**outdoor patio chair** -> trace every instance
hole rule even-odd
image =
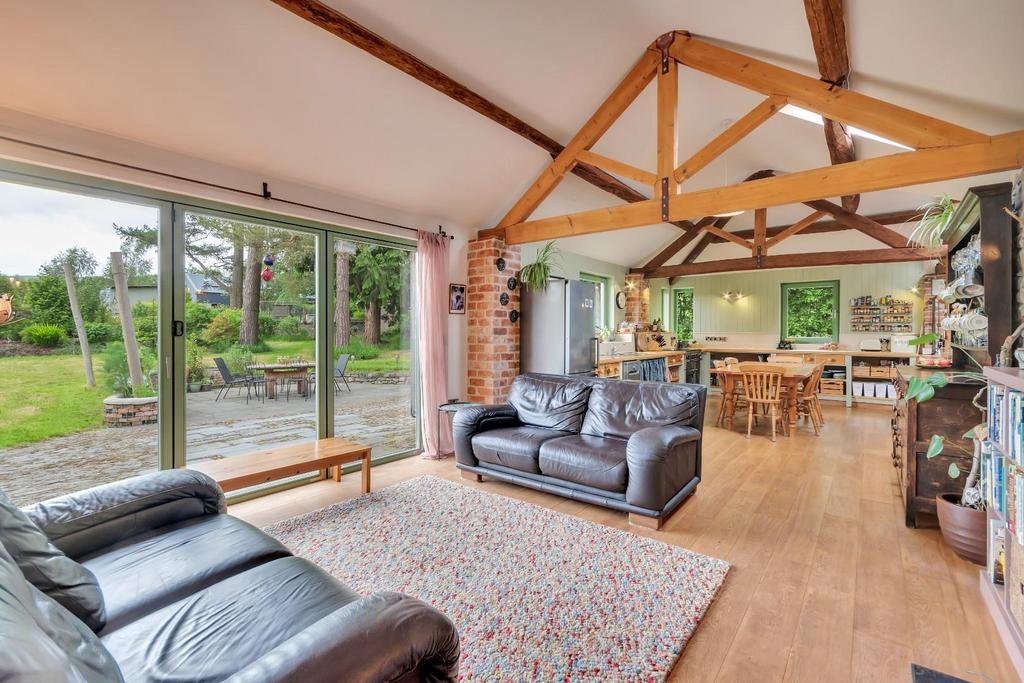
[[[345,374],[350,355],[348,354],[340,354],[333,373],[333,379],[336,392],[340,390],[340,382],[344,382],[345,385],[349,392],[352,392]]]
[[[218,391],[215,401],[219,401],[220,398],[226,396],[231,388],[238,388],[239,397],[243,386],[246,390],[246,402],[248,403],[254,391],[257,398],[261,397],[259,386],[266,381],[262,378],[258,378],[252,375],[237,376],[233,375],[222,357],[217,357],[213,359],[223,381],[223,384]]]

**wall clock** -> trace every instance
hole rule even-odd
[[[626,304],[626,294],[622,291],[618,291],[615,296],[615,304],[618,309],[624,309]]]

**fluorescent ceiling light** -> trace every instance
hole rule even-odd
[[[824,122],[822,116],[811,111],[789,104],[788,104],[779,111],[784,114],[823,126]],[[874,140],[880,142],[902,149],[909,150],[913,150],[913,148],[852,126],[847,126],[847,129],[851,135]]]

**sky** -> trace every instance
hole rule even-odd
[[[59,251],[72,246],[79,246],[91,251],[102,269],[112,251],[118,250],[120,241],[112,227],[113,222],[122,225],[157,225],[160,215],[156,208],[137,205],[0,181],[0,273],[7,275],[36,275],[41,265],[53,258]]]

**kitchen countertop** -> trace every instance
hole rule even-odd
[[[907,382],[910,378],[927,379],[929,376],[938,372],[947,374],[950,384],[961,384],[981,387],[980,383],[958,376],[958,373],[969,372],[978,373],[977,367],[968,367],[964,366],[956,367],[935,367],[913,366],[896,366],[901,377]]]
[[[790,354],[805,354],[809,353],[839,355],[850,355],[860,357],[906,358],[914,358],[917,354],[913,352],[896,352],[862,351],[854,349],[837,349],[833,350],[823,349],[778,349],[771,347],[745,347],[722,345],[713,345],[703,346],[698,345],[688,347],[687,350],[698,350],[706,352],[723,353],[740,353],[763,354],[767,353]]]
[[[632,361],[657,358],[683,354],[686,351],[660,351],[658,352],[635,352],[626,354],[602,356],[599,359],[599,364],[627,361]]]

